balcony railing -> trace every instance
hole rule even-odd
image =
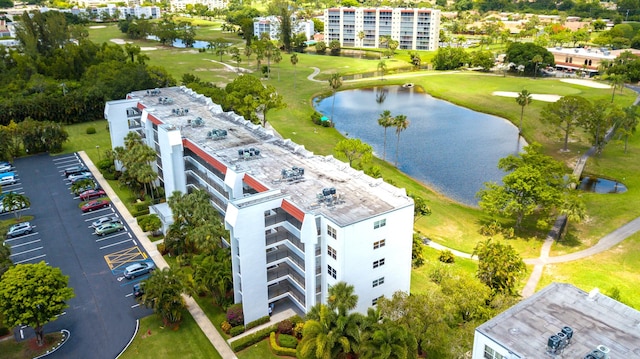
[[[277,250],[271,251],[267,253],[266,259],[267,265],[272,264],[283,259],[288,259],[295,264],[298,268],[300,272],[305,273],[305,264],[304,259],[300,257],[293,251],[289,249],[285,246],[280,246]]]
[[[282,262],[267,271],[267,278],[268,282],[275,281],[279,279],[283,280],[289,278],[296,282],[302,289],[306,289],[305,282],[305,278],[301,275],[295,270],[289,266],[287,262]]]
[[[295,236],[285,228],[281,226],[276,228],[277,231],[266,236],[266,244],[267,246],[283,241],[287,240],[297,248],[304,253],[304,244]]]
[[[268,295],[269,301],[277,297],[284,295],[288,295],[292,297],[297,302],[303,310],[305,307],[305,295],[287,281],[283,281],[275,285],[269,286],[268,291]]]

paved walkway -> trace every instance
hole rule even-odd
[[[161,269],[168,267],[167,263],[159,252],[156,247],[138,225],[136,219],[130,214],[128,210],[84,151],[79,151],[80,156],[94,176],[94,177],[109,197],[112,203],[118,210],[131,229],[157,267]],[[188,310],[198,325],[221,356],[226,359],[232,359],[237,358],[226,341],[222,337],[202,310],[191,296],[183,295]]]

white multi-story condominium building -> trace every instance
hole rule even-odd
[[[304,313],[317,303],[325,303],[329,287],[341,280],[353,285],[358,298],[357,311],[364,312],[382,296],[390,297],[395,291],[409,291],[410,287],[414,203],[404,190],[369,176],[330,156],[318,156],[295,143],[248,121],[232,112],[223,112],[219,105],[185,87],[174,87],[129,93],[127,99],[107,102],[104,114],[108,122],[113,147],[124,145],[124,137],[131,131],[137,131],[157,153],[156,168],[159,180],[168,195],[177,190],[186,193],[195,189],[203,189],[209,193],[212,205],[224,216],[224,224],[229,231],[233,270],[234,300],[243,303],[245,322],[250,322],[268,314],[269,306],[274,303],[276,312],[281,305],[294,306]],[[158,212],[166,221],[171,217],[166,205]]]
[[[157,19],[161,18],[161,9],[156,6],[139,6],[127,7],[117,6],[114,4],[108,4],[107,6],[101,7],[92,7],[85,9],[72,9],[71,13],[78,15],[82,13],[88,13],[97,17],[103,16],[116,17],[119,19],[125,19],[129,16],[133,16],[137,18],[153,19]]]
[[[276,16],[270,16],[266,17],[259,17],[254,19],[254,35],[258,37],[263,33],[268,33],[270,38],[274,40],[280,38],[280,18]],[[300,33],[304,33],[307,40],[312,39],[314,32],[314,23],[310,20],[297,19],[293,15],[291,19],[292,29],[292,35],[296,35]]]
[[[472,359],[506,359],[571,358],[581,359],[640,358],[640,312],[600,293],[596,288],[588,293],[570,284],[553,283],[476,328],[475,332]]]
[[[205,5],[210,11],[217,8],[222,9],[228,7],[229,0],[170,0],[170,6],[173,12],[182,12],[186,10],[186,6],[190,4],[192,5],[199,4]]]
[[[420,8],[415,9],[395,8],[342,8],[329,8],[324,11],[324,41],[328,44],[333,40],[338,40],[342,47],[378,48],[386,46],[381,44],[381,37],[386,36],[399,42],[398,49],[413,50],[437,50],[439,41],[440,19],[440,10]]]

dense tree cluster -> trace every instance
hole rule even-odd
[[[153,200],[155,197],[155,187],[154,183],[157,179],[157,175],[152,166],[156,158],[156,152],[144,143],[138,133],[134,132],[129,132],[125,138],[125,147],[116,147],[113,152],[115,160],[119,161],[122,166],[122,170],[117,180],[122,184],[129,187],[134,192],[138,192],[143,189],[144,190],[139,197],[144,199],[146,194],[150,194]],[[113,159],[107,159],[108,162]]]
[[[37,122],[27,117],[24,121],[18,123],[11,121],[6,125],[0,125],[0,160],[9,160],[19,156],[25,153],[58,152],[62,149],[62,145],[68,138],[68,134],[60,123],[48,121]]]
[[[121,46],[114,44],[106,44],[98,45],[86,39],[86,33],[68,24],[65,16],[61,12],[51,11],[43,13],[36,11],[29,14],[25,12],[16,25],[16,37],[20,44],[19,49],[9,49],[0,46],[0,124],[7,125],[11,121],[20,122],[29,117],[35,121],[49,121],[69,124],[101,118],[104,101],[123,98],[126,93],[136,90],[174,85],[175,81],[161,68],[145,65],[143,61],[134,62]],[[145,57],[138,52],[138,58]]]
[[[506,53],[505,62],[512,64],[514,68],[519,68],[526,73],[531,74],[535,74],[539,68],[542,68],[548,66],[553,66],[555,62],[553,55],[544,47],[531,43],[511,43],[507,49]]]

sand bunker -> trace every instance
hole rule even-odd
[[[141,49],[140,47],[141,51],[150,51],[157,50],[157,48],[155,47],[141,47]]]
[[[88,28],[93,29],[97,29],[106,28],[106,26],[102,25],[94,25],[96,26],[91,26]]]
[[[110,40],[110,41],[119,45],[125,45],[123,44],[127,43],[125,40],[117,38],[113,39]]]
[[[554,102],[558,101],[561,97],[562,96],[551,94],[531,94],[531,98],[534,100],[542,101],[547,102]],[[496,91],[492,93],[492,95],[497,96],[516,98],[518,97],[518,93],[516,92],[512,92]]]
[[[607,89],[611,88],[611,86],[593,81],[589,80],[575,79],[563,79],[560,81],[564,82],[583,86],[602,89]]]

